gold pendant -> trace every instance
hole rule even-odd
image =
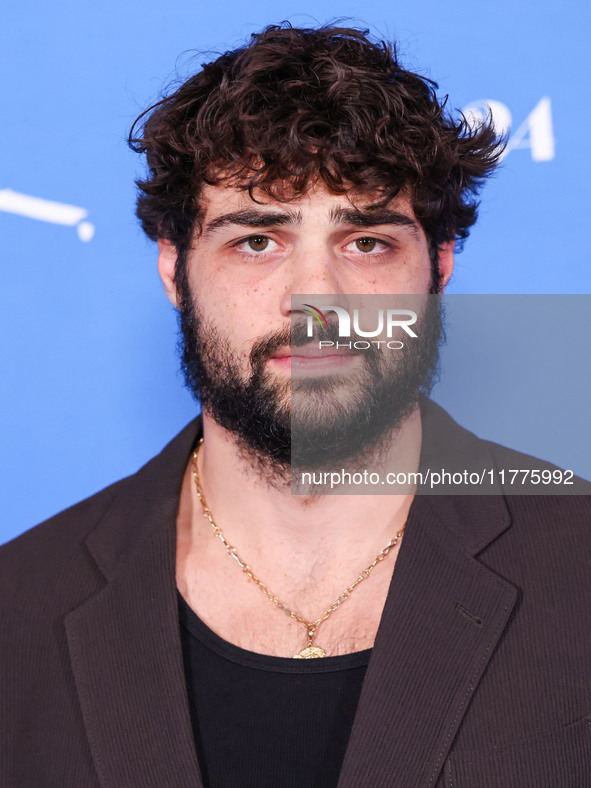
[[[318,646],[314,645],[309,645],[298,654],[294,655],[293,659],[303,659],[320,658],[325,657],[326,653],[325,650]]]

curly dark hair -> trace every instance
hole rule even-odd
[[[436,96],[437,83],[401,67],[394,44],[369,39],[367,31],[329,26],[301,30],[284,23],[253,34],[248,45],[221,55],[144,113],[134,123],[128,139],[133,150],[147,155],[148,177],[138,180],[137,214],[148,237],[169,239],[180,252],[187,249],[200,217],[200,195],[203,184],[229,183],[252,193],[257,189],[278,200],[295,199],[320,180],[335,194],[378,194],[378,203],[386,204],[404,188],[409,189],[415,213],[425,232],[433,262],[439,246],[446,241],[465,239],[477,215],[477,190],[498,163],[503,146],[490,119],[476,128],[461,115],[455,120]]]

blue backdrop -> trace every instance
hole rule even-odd
[[[130,123],[176,74],[185,75],[216,53],[240,44],[249,33],[285,18],[303,27],[345,16],[399,42],[405,64],[437,80],[452,105],[477,114],[488,101],[500,126],[511,128],[512,142],[502,170],[486,189],[480,220],[457,263],[451,293],[589,293],[591,280],[587,249],[589,160],[585,135],[590,124],[588,43],[590,12],[588,3],[510,0],[484,4],[458,0],[451,5],[429,0],[418,2],[337,2],[333,0],[204,4],[186,0],[86,3],[70,0],[27,0],[4,7],[0,37],[2,122],[0,196],[2,268],[2,449],[3,515],[0,543],[139,467],[196,413],[197,407],[183,389],[175,351],[176,319],[157,278],[155,247],[142,236],[134,217],[134,179],[141,165],[124,143]],[[486,417],[475,416],[470,427],[486,435]]]

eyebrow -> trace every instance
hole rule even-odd
[[[300,211],[263,211],[250,209],[231,212],[223,214],[213,219],[204,226],[202,236],[207,236],[227,226],[236,225],[252,228],[261,229],[279,226],[299,227],[302,223],[302,216]],[[350,209],[340,207],[331,209],[330,216],[330,222],[336,225],[349,225],[368,228],[380,225],[389,225],[406,227],[410,228],[413,234],[418,234],[419,228],[418,222],[406,215],[397,211],[386,209],[371,209],[366,210]]]
[[[203,236],[209,235],[220,229],[230,225],[236,225],[253,228],[268,228],[274,226],[300,226],[302,222],[302,217],[300,212],[275,212],[251,210],[242,210],[223,214],[213,219],[205,225],[203,232]]]
[[[380,225],[389,225],[409,227],[415,235],[419,230],[418,222],[407,215],[398,211],[386,209],[372,208],[366,210],[339,208],[331,209],[330,218],[331,222],[338,224],[348,224],[360,227],[372,227]]]

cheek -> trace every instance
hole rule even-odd
[[[217,289],[216,297],[216,308],[228,331],[241,343],[246,342],[250,345],[263,335],[277,329],[283,325],[285,321],[280,315],[280,293],[270,285],[259,283],[251,288],[238,288],[234,285]]]
[[[253,345],[265,335],[285,327],[285,318],[282,318],[279,307],[280,299],[276,282],[261,282],[260,277],[250,282],[240,281],[222,266],[216,267],[207,263],[207,255],[202,254],[199,261],[195,260],[189,271],[190,286],[193,300],[203,319],[205,331],[214,329],[227,344],[233,356],[245,369],[248,365],[250,352]]]
[[[429,264],[425,265],[420,268],[412,279],[406,291],[407,292],[415,294],[424,294],[430,292],[432,278],[430,262]]]
[[[271,320],[265,321],[265,315],[250,301],[246,301],[236,296],[230,295],[226,298],[219,300],[214,309],[209,302],[205,306],[204,318],[210,330],[214,329],[223,340],[232,356],[238,363],[243,370],[248,370],[250,353],[253,346],[260,338],[271,330]]]
[[[431,281],[431,269],[430,262],[410,258],[397,261],[395,265],[376,268],[375,270],[366,272],[351,283],[349,293],[364,293],[370,295],[389,294],[394,295],[401,294],[421,294],[429,292]]]
[[[431,262],[426,248],[421,254],[411,255],[403,259],[402,263],[399,267],[395,279],[395,283],[399,288],[399,293],[419,294],[428,293],[430,289],[431,279]]]

